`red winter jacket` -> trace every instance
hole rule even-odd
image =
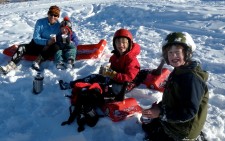
[[[111,56],[109,61],[111,64],[111,69],[117,72],[117,73],[113,79],[117,82],[122,83],[127,81],[128,82],[132,82],[138,73],[140,69],[140,65],[138,61],[137,56],[140,52],[140,47],[137,43],[133,43],[132,46],[131,50],[126,53],[123,55],[122,56],[118,55],[115,53]]]

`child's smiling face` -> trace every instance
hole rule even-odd
[[[117,50],[119,51],[120,55],[121,55],[126,52],[129,46],[129,42],[127,38],[117,38],[115,41],[115,45]]]
[[[61,33],[64,34],[68,34],[69,32],[69,30],[65,27],[61,27]]]
[[[184,65],[185,63],[185,59],[184,61],[185,55],[184,57],[183,47],[179,45],[172,45],[172,46],[168,51],[167,53],[168,57],[169,64],[174,67],[178,67]]]

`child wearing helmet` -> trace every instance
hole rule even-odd
[[[109,59],[110,66],[102,66],[100,69],[100,74],[93,74],[78,80],[72,81],[69,83],[65,82],[62,80],[59,81],[60,88],[63,90],[73,88],[73,90],[76,89],[76,85],[83,82],[83,83],[91,85],[94,84],[98,84],[100,88],[98,91],[88,91],[88,96],[91,101],[88,101],[88,97],[81,103],[82,107],[89,107],[86,109],[92,109],[94,112],[96,107],[102,107],[105,102],[105,99],[112,99],[116,101],[122,101],[126,92],[130,91],[135,85],[133,83],[140,69],[140,65],[138,61],[137,56],[140,52],[140,46],[136,43],[133,42],[132,34],[128,30],[124,29],[120,29],[115,32],[113,39],[113,44],[114,50],[112,51],[113,55]],[[70,111],[70,116],[67,121],[63,122],[61,125],[71,124],[77,117],[77,123],[80,123],[81,119],[86,119],[86,115],[89,113],[83,114],[79,111],[79,106],[76,106],[73,111]],[[95,121],[93,127],[96,123],[96,121],[93,117],[93,119],[88,119],[91,121]],[[96,103],[90,106],[86,103],[92,103]],[[82,90],[86,90],[88,88],[83,87]],[[78,132],[84,130],[84,128],[80,128],[83,129]],[[92,97],[95,95],[95,98]],[[101,91],[101,93],[98,92]],[[84,94],[79,94],[82,95]],[[83,121],[86,122],[88,121]]]
[[[54,56],[54,63],[56,64],[56,68],[59,69],[72,68],[76,57],[76,54],[78,43],[79,42],[75,32],[73,31],[72,30],[72,24],[67,16],[66,16],[62,22],[61,21],[60,28],[61,32],[56,36],[56,45],[55,43],[56,52]]]
[[[115,32],[115,33],[113,37],[113,44],[114,50],[112,51],[113,55],[110,57],[109,62],[110,65],[102,66],[100,69],[99,74],[93,74],[84,78],[73,81],[72,80],[69,84],[65,82],[65,84],[62,80],[60,84],[61,89],[72,88],[76,82],[87,82],[92,83],[96,82],[101,84],[103,90],[108,89],[106,90],[108,91],[104,93],[110,94],[113,96],[115,96],[116,100],[124,100],[124,95],[120,93],[123,87],[123,86],[127,88],[125,92],[127,92],[131,90],[135,87],[134,81],[140,69],[140,65],[137,56],[140,52],[140,46],[136,43],[133,42],[133,38],[131,32],[126,29],[120,29]],[[111,86],[113,87],[108,87]]]
[[[179,141],[183,140],[190,141],[196,141],[204,139],[204,135],[202,131],[204,124],[206,120],[207,112],[207,108],[209,96],[206,82],[208,78],[208,73],[202,69],[199,63],[191,59],[193,52],[196,48],[196,46],[192,38],[188,33],[184,32],[175,32],[167,35],[164,42],[162,47],[162,51],[163,57],[168,65],[170,65],[175,68],[171,73],[166,84],[162,100],[157,104],[153,104],[150,109],[143,110],[142,115],[152,119],[150,123],[146,124],[142,123],[142,127],[146,134],[146,140],[157,141],[163,140],[170,141]]]

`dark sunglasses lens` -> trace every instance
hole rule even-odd
[[[52,16],[57,17],[59,16],[55,14],[54,14],[49,14],[52,18]]]

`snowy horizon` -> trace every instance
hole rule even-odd
[[[43,18],[47,16],[48,8],[53,5],[58,5],[61,9],[60,22],[67,14],[73,23],[73,29],[77,34],[81,44],[93,44],[97,43],[102,39],[107,40],[107,45],[101,57],[97,59],[75,61],[75,68],[61,71],[56,69],[52,61],[47,61],[43,63],[44,89],[40,94],[36,95],[32,94],[32,82],[37,72],[31,69],[32,62],[23,60],[19,64],[16,70],[12,71],[6,75],[0,75],[0,84],[2,88],[0,91],[0,131],[0,141],[70,141],[74,140],[85,141],[141,141],[144,136],[141,126],[138,122],[140,113],[119,122],[113,122],[108,117],[100,118],[96,126],[92,128],[85,125],[85,129],[82,133],[77,132],[77,125],[76,120],[73,124],[66,126],[59,125],[68,118],[69,114],[68,108],[70,104],[68,99],[64,97],[64,94],[70,94],[70,90],[63,91],[59,89],[58,80],[62,79],[68,82],[94,73],[98,73],[99,68],[102,64],[107,63],[111,55],[113,34],[117,29],[124,28],[130,30],[133,35],[134,41],[141,46],[141,52],[138,58],[141,65],[141,69],[154,69],[159,65],[161,58],[161,50],[162,42],[168,33],[177,31],[180,32],[188,32],[192,37],[197,47],[193,55],[194,59],[198,60],[202,66],[209,74],[208,84],[209,92],[209,106],[207,120],[203,129],[206,134],[209,141],[224,141],[225,139],[225,73],[225,9],[225,1],[221,0],[153,0],[149,1],[145,0],[112,0],[108,1],[102,0],[40,0],[36,1],[32,1],[0,4],[0,65],[6,65],[10,58],[2,53],[4,49],[14,44],[28,43],[32,40],[34,26],[37,19]],[[142,108],[148,108],[152,103],[161,99],[162,93],[157,91],[147,89],[143,84],[126,94],[126,97],[134,97]],[[169,66],[165,65],[166,68],[173,69]]]

